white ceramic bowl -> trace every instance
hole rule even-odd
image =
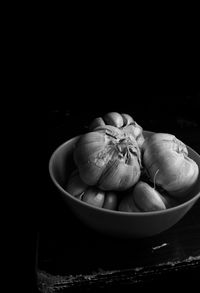
[[[50,177],[68,206],[80,220],[89,226],[100,232],[120,237],[125,237],[138,238],[151,236],[162,232],[168,229],[178,222],[192,207],[199,198],[200,196],[200,175],[189,197],[186,201],[174,207],[162,211],[144,212],[128,212],[114,211],[95,207],[77,199],[64,190],[64,186],[66,183],[70,173],[74,169],[73,154],[74,145],[78,138],[78,136],[67,141],[57,148],[52,155],[49,162],[49,167]],[[200,155],[191,148],[187,146],[190,157],[197,163],[200,169]],[[144,136],[146,137],[152,134],[152,132],[144,131]]]

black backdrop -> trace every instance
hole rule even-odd
[[[191,129],[195,129],[199,128],[200,104],[200,93],[197,92],[197,94],[192,96],[140,96],[136,95],[131,97],[130,96],[116,97],[104,97],[100,95],[92,97],[91,94],[89,99],[81,96],[76,97],[72,94],[67,96],[62,104],[56,103],[56,97],[55,99],[55,103],[50,105],[48,111],[48,132],[50,140],[48,146],[52,145],[55,146],[57,138],[59,144],[62,140],[87,131],[88,124],[96,117],[101,116],[108,112],[113,111],[130,114],[145,130],[169,132],[174,132]]]

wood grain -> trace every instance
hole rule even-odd
[[[76,288],[76,289],[81,288],[82,290],[86,288],[91,290],[95,288],[99,288],[106,289],[104,288],[114,287],[118,284],[123,285],[128,283],[130,285],[139,285],[147,283],[149,284],[158,280],[164,274],[169,276],[167,277],[171,277],[174,272],[179,272],[195,269],[200,269],[200,255],[195,257],[190,257],[184,260],[180,261],[176,261],[164,263],[154,266],[140,267],[136,267],[131,269],[115,270],[109,271],[99,270],[98,272],[94,272],[90,274],[67,275],[67,276],[52,275],[43,271],[38,271],[38,286],[42,292],[60,292],[61,289]]]

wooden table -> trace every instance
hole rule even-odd
[[[200,277],[200,200],[196,203],[188,213],[178,223],[168,230],[156,236],[142,239],[121,239],[99,234],[83,224],[75,217],[64,203],[48,177],[48,190],[41,203],[40,215],[41,219],[38,234],[38,253],[37,272],[38,286],[41,292],[75,292],[95,292],[99,290],[112,289],[131,290],[135,288],[153,288],[159,284],[169,289],[176,284],[187,286],[195,285]],[[174,134],[200,153],[200,137],[199,126],[196,121],[173,118],[168,121],[162,120],[143,121],[146,130],[149,124],[148,130],[167,132]],[[65,117],[60,118],[60,111],[50,112],[54,117],[49,126],[49,156],[56,147],[66,140],[85,131],[85,124],[81,129],[75,121],[75,117],[66,112]],[[70,129],[73,121],[74,127]]]

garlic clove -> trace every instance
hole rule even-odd
[[[134,201],[133,195],[134,194],[130,193],[126,195],[125,195],[120,202],[118,208],[119,211],[130,212],[141,212],[141,211],[136,205]]]
[[[145,182],[139,181],[136,185],[133,190],[133,197],[136,204],[141,210],[146,212],[151,211],[163,210],[167,208],[166,207],[159,193],[153,188]]]
[[[104,120],[100,117],[96,118],[95,118],[89,126],[89,130],[91,130],[91,131],[100,126],[105,126],[105,124]]]
[[[175,198],[186,197],[191,191],[194,187],[199,175],[199,168],[195,161],[188,157],[184,157],[181,167],[178,169],[176,173],[176,177],[174,176],[171,180],[171,182],[170,182],[163,187],[167,190],[169,194]]]
[[[132,117],[128,114],[122,113],[121,115],[123,119],[123,126],[126,126],[132,124],[134,121]]]
[[[88,188],[83,195],[82,200],[87,203],[97,207],[102,207],[104,202],[105,196],[105,192],[102,191],[96,188]]]
[[[118,201],[116,193],[109,191],[105,193],[105,198],[103,206],[103,208],[112,210],[116,210]]]
[[[105,114],[103,118],[106,124],[114,126],[120,128],[123,126],[123,119],[121,115],[122,114],[120,114],[116,112],[110,112],[106,114],[106,116]]]

